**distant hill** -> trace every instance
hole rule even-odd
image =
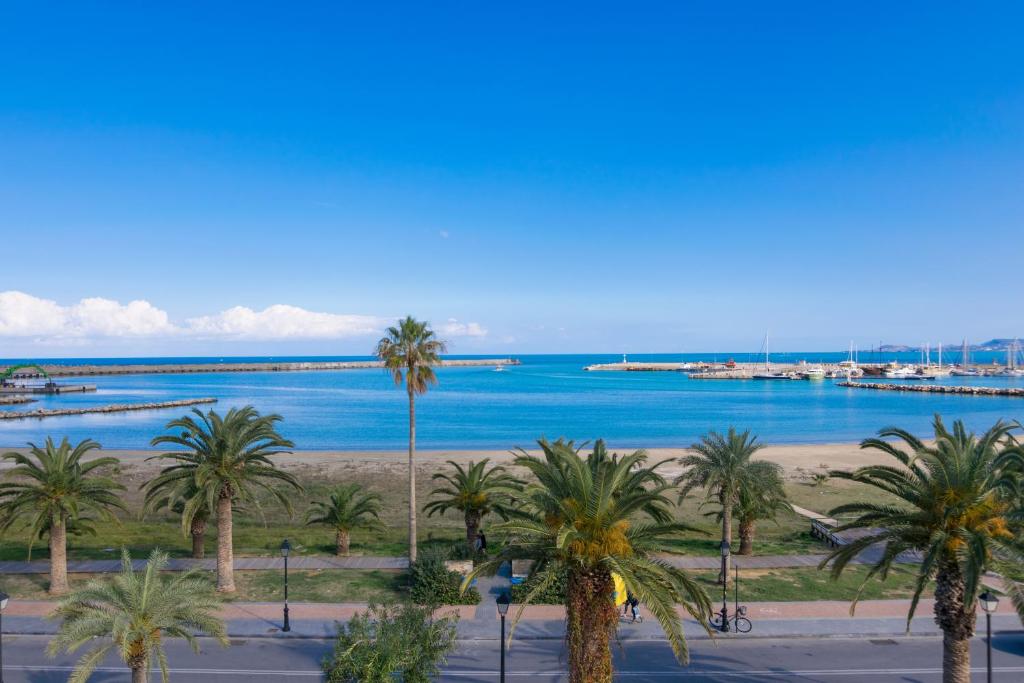
[[[1005,351],[1016,341],[1018,349],[1024,350],[1024,345],[1019,339],[1005,338],[995,338],[982,343],[969,345],[972,351]],[[891,344],[887,344],[879,346],[879,351],[884,353],[913,352],[917,352],[922,350],[922,346],[914,346]],[[961,348],[962,342],[958,343],[944,344],[944,348],[953,350]],[[935,350],[938,345],[930,347]]]
[[[1019,339],[1008,339],[997,338],[982,343],[971,348],[976,350],[987,351],[1001,351],[1009,349],[1016,341],[1018,350],[1021,346]]]

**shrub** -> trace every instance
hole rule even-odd
[[[560,571],[557,579],[548,587],[533,597],[530,604],[555,604],[564,605],[566,601],[567,581],[567,575],[566,571]],[[537,586],[538,582],[535,577],[529,577],[522,583],[511,587],[511,599],[514,604],[519,604],[523,603],[532,590]]]
[[[358,613],[345,625],[340,624],[333,654],[323,662],[327,683],[394,683],[396,673],[404,683],[429,683],[439,675],[439,668],[455,645],[457,614],[434,619],[431,608],[406,603],[398,606],[370,604],[368,612]]]
[[[459,590],[463,578],[459,573],[446,568],[444,564],[447,554],[439,551],[428,550],[421,553],[418,559],[410,567],[411,586],[410,595],[415,604],[432,606],[447,605],[474,605],[479,603],[481,599],[479,592],[472,587],[462,594]]]

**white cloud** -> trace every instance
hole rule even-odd
[[[452,337],[483,337],[487,335],[488,331],[479,324],[475,322],[463,323],[454,318],[449,318],[447,322],[441,326],[442,335]]]
[[[380,331],[383,325],[382,320],[373,316],[344,315],[309,311],[298,307],[278,304],[258,312],[240,305],[212,316],[204,316],[187,320],[188,331],[199,336],[230,337],[250,339],[312,339],[335,338],[373,334]]]
[[[439,236],[443,239],[448,239],[450,235],[448,231],[446,230],[440,230],[439,232]]]
[[[18,291],[0,292],[0,336],[10,337],[41,336],[75,338],[95,336],[113,337],[132,336],[148,336],[174,333],[177,329],[170,323],[166,313],[145,301],[137,300],[125,304],[102,298],[87,298],[72,306],[62,306],[54,301],[40,298]]]

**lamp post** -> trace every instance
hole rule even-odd
[[[727,540],[723,540],[721,544],[722,570],[723,574],[722,589],[723,589],[722,598],[721,622],[719,630],[724,633],[729,632],[729,624],[727,606],[727,599],[728,577],[726,573],[727,562],[730,554],[730,544]]]
[[[510,597],[508,593],[503,593],[496,598],[497,609],[500,616],[501,626],[500,661],[500,683],[505,683],[505,651],[506,647],[505,640],[505,620],[510,604]]]
[[[0,683],[3,683],[3,671],[2,648],[2,614],[8,603],[9,597],[6,593],[0,592]]]
[[[992,593],[986,590],[979,597],[979,604],[986,615],[987,637],[987,682],[992,683],[993,678],[992,669],[992,625],[991,618],[998,606],[998,598]]]
[[[285,539],[280,548],[281,555],[284,559],[284,598],[283,621],[282,632],[289,632],[290,630],[288,599],[288,559],[291,548],[289,541]]]

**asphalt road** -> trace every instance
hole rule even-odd
[[[794,680],[820,683],[866,681],[873,683],[936,683],[940,681],[941,641],[936,638],[909,638],[873,640],[827,638],[777,640],[755,639],[692,643],[692,663],[684,669],[676,665],[664,641],[633,641],[616,650],[617,679],[628,681],[667,681],[685,677],[687,681],[772,682]],[[243,681],[320,681],[319,661],[330,651],[331,643],[323,640],[258,638],[234,641],[233,646],[225,650],[206,640],[201,654],[195,655],[180,641],[169,646],[173,683],[239,683]],[[65,656],[50,660],[42,653],[48,638],[44,636],[8,636],[4,636],[4,683],[56,683],[66,681],[73,658]],[[509,652],[507,677],[512,681],[565,681],[561,642],[553,640],[516,641]],[[462,641],[444,669],[443,681],[492,683],[498,680],[498,642],[493,641]],[[1024,632],[998,635],[994,643],[995,681],[1006,682],[1024,680]],[[96,683],[128,682],[127,671],[111,659],[90,680]],[[976,681],[984,681],[985,641],[976,639],[972,652]]]

